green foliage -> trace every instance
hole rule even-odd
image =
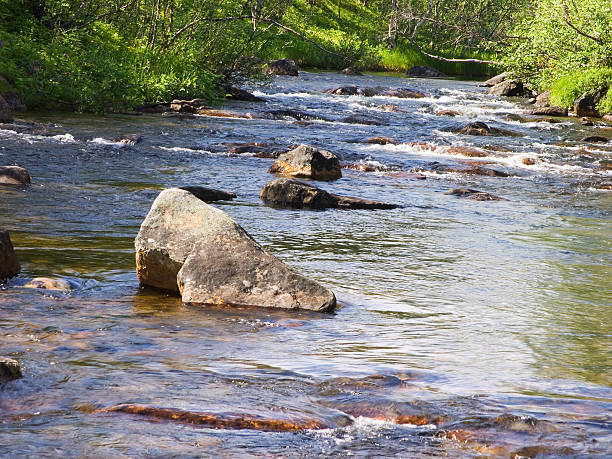
[[[555,105],[567,107],[572,105],[576,99],[586,92],[592,92],[612,87],[612,68],[594,68],[564,76],[556,80],[551,87],[551,103]],[[612,91],[608,91],[605,97],[599,103],[597,108],[602,113],[607,113],[612,112]]]
[[[579,2],[558,0],[539,0],[535,5],[533,14],[527,16],[520,24],[514,33],[522,38],[506,49],[504,60],[507,67],[519,76],[533,83],[540,89],[545,89],[554,81],[567,75],[576,74],[589,68],[612,67],[612,3],[608,0],[583,0]]]

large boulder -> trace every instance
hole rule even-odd
[[[280,155],[268,171],[271,173],[275,173],[297,177],[301,177],[310,178],[316,180],[326,180],[326,181],[339,179],[342,175],[339,160],[333,153],[306,145],[299,145],[298,147],[286,153]]]
[[[17,275],[20,271],[20,265],[13,248],[8,231],[0,229],[0,282],[2,282]]]
[[[31,179],[30,175],[26,169],[18,166],[0,166],[0,185],[17,186],[19,187],[28,185],[31,183]]]
[[[601,99],[605,94],[606,91],[601,90],[594,92],[587,92],[581,95],[574,103],[574,110],[575,114],[579,117],[597,117],[599,118],[603,116],[597,110],[596,106]]]
[[[266,66],[266,72],[270,74],[279,75],[283,75],[298,76],[298,67],[294,60],[290,59],[281,59],[268,62]]]
[[[18,361],[8,358],[4,357],[0,357],[0,383],[2,383],[17,379],[22,378],[21,366]]]
[[[260,198],[270,207],[281,208],[308,209],[316,209],[321,210],[329,208],[350,209],[393,209],[399,207],[398,205],[359,198],[339,196],[328,192],[301,180],[281,178],[272,181],[265,185],[260,194]]]
[[[444,78],[448,76],[436,69],[432,68],[428,66],[420,65],[422,66],[414,66],[408,70],[406,76],[410,77],[425,78]]]
[[[505,80],[486,90],[485,93],[498,96],[505,96],[507,97],[520,96],[524,94],[524,89],[522,81],[512,80]]]
[[[487,87],[492,87],[500,83],[501,83],[507,79],[508,75],[506,72],[504,72],[489,79],[482,83],[480,86]]]
[[[337,302],[333,293],[319,284],[299,274],[263,249],[241,227],[222,211],[205,203],[189,192],[179,189],[163,190],[157,198],[142,225],[135,241],[138,281],[143,285],[181,294],[184,303],[227,305],[244,305],[325,311],[333,310]]]
[[[0,123],[12,123],[14,119],[13,120],[12,112],[10,106],[4,98],[0,95]]]

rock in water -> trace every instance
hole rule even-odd
[[[321,311],[330,311],[335,308],[336,300],[333,292],[299,274],[263,249],[241,227],[222,211],[205,203],[189,192],[178,189],[168,189],[159,194],[143,223],[135,242],[136,250],[137,273],[140,284],[179,293],[185,303],[228,305],[245,305]]]
[[[14,119],[13,118],[9,104],[8,104],[4,98],[0,95],[0,123],[12,123]]]
[[[408,70],[406,76],[410,77],[427,78],[444,78],[448,76],[441,72],[436,69],[426,66],[414,66]]]
[[[30,175],[27,170],[21,167],[17,166],[0,166],[0,185],[18,186],[25,186],[31,184],[31,179]]]
[[[480,85],[480,86],[487,87],[492,87],[506,80],[508,75],[505,72],[503,73],[495,76],[487,80]]]
[[[20,265],[13,248],[8,231],[0,229],[0,283],[17,275],[20,271]]]
[[[298,67],[294,60],[290,59],[271,60],[266,66],[266,71],[271,74],[278,75],[283,75],[298,76]]]
[[[523,83],[519,81],[513,80],[505,80],[486,90],[485,93],[498,96],[505,96],[510,97],[515,96],[519,96],[523,95],[524,91]]]
[[[63,279],[58,279],[42,277],[38,277],[33,279],[24,285],[22,286],[25,288],[30,288],[52,290],[63,291],[72,290],[73,286],[67,281]]]
[[[4,357],[0,357],[0,383],[2,383],[13,380],[17,379],[22,378],[21,366],[18,361],[8,358]]]
[[[178,188],[189,192],[201,200],[205,202],[211,202],[225,200],[232,200],[237,197],[235,193],[229,192],[214,189],[201,186],[184,186]]]
[[[302,144],[296,148],[286,153],[280,155],[268,171],[271,173],[276,173],[298,177],[304,177],[316,180],[336,180],[342,177],[339,160],[333,153]]]
[[[574,103],[574,110],[575,114],[579,117],[590,117],[599,118],[603,116],[598,112],[596,107],[598,103],[605,94],[605,91],[597,91],[592,93],[587,92],[581,95]]]
[[[350,76],[362,76],[363,74],[362,72],[357,69],[353,67],[348,67],[344,69],[339,73]]]
[[[568,112],[567,108],[555,106],[548,106],[546,107],[542,107],[534,109],[531,113],[532,115],[555,116],[564,117],[568,116]]]
[[[318,209],[320,210],[329,208],[350,209],[394,209],[399,205],[359,198],[339,196],[318,188],[306,182],[300,180],[283,178],[272,181],[265,185],[260,194],[260,198],[269,206],[278,208],[313,209]]]

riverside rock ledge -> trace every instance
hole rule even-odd
[[[179,189],[169,189],[161,192],[154,202],[142,225],[135,241],[137,274],[140,285],[181,294],[183,302],[197,304],[271,307],[291,309],[306,309],[328,313],[336,307],[336,299],[332,291],[301,275],[267,252],[242,228],[226,214],[220,210],[205,203],[189,192]]]

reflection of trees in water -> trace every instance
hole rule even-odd
[[[612,233],[606,221],[563,217],[565,226],[530,235],[534,243],[555,253],[548,260],[544,260],[543,271],[534,274],[539,293],[533,304],[533,309],[542,325],[542,333],[524,337],[534,352],[535,365],[541,375],[552,378],[583,379],[594,383],[606,385],[612,384]]]

